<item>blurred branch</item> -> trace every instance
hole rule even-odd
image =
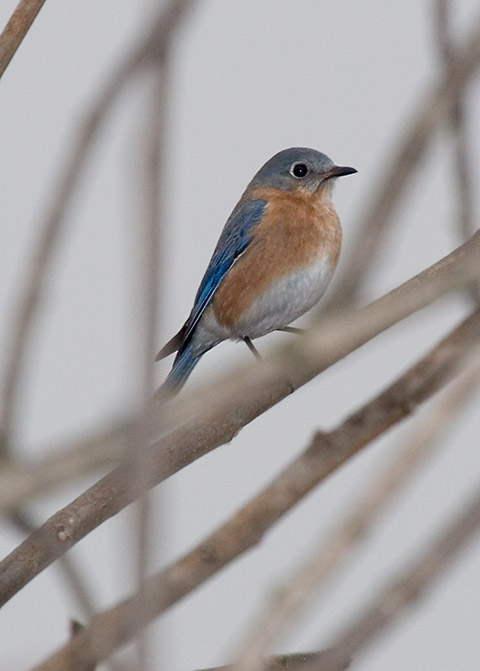
[[[236,375],[231,373],[222,381],[211,386],[207,393],[201,391],[197,405],[181,399],[178,406],[186,419],[184,424],[161,439],[143,453],[146,474],[144,489],[134,489],[131,476],[133,457],[125,459],[120,465],[67,506],[56,513],[0,563],[0,605],[7,601],[35,576],[92,530],[121,510],[144,492],[195,460],[231,439],[247,424],[291,393],[292,388],[299,387],[385,329],[429,303],[444,292],[463,285],[479,275],[480,233],[476,233],[472,239],[432,266],[388,294],[348,317],[333,317],[287,348],[282,348],[276,356],[259,362]],[[165,414],[175,414],[173,408],[164,414],[162,405],[159,409],[160,422]]]
[[[83,625],[79,622],[75,620],[71,620],[70,625],[70,636],[73,641],[77,635],[84,629]],[[98,665],[94,664],[92,665],[85,665],[81,671],[95,671]],[[73,671],[75,670],[69,669],[65,669],[65,671]]]
[[[146,128],[141,145],[142,177],[141,183],[142,191],[140,214],[140,227],[135,223],[134,229],[140,229],[140,252],[137,264],[140,295],[138,321],[143,326],[138,350],[139,356],[138,365],[141,401],[136,428],[130,447],[136,457],[131,476],[132,488],[146,491],[144,483],[148,475],[143,458],[144,450],[148,445],[151,431],[147,417],[154,389],[155,354],[158,320],[159,290],[162,187],[161,171],[163,163],[162,151],[166,143],[166,133],[168,109],[169,69],[165,63],[152,74],[152,81],[148,82],[146,101],[146,120],[142,117],[142,127]],[[139,588],[147,576],[151,534],[151,509],[148,492],[137,501],[137,522],[135,526],[133,549],[136,553],[137,575],[137,584]],[[144,671],[148,668],[149,642],[146,633],[141,630],[136,641],[137,660],[136,671]]]
[[[22,272],[22,284],[18,295],[15,299],[9,348],[6,358],[8,364],[0,397],[1,405],[0,426],[4,451],[10,443],[15,409],[29,341],[33,333],[34,322],[42,302],[53,258],[72,199],[86,166],[87,159],[102,126],[120,94],[136,73],[147,67],[159,66],[168,58],[175,34],[186,12],[193,4],[194,0],[172,0],[161,10],[143,39],[125,56],[101,91],[80,125],[80,130],[75,140],[68,143],[63,166],[58,172],[53,194],[48,200],[49,205],[46,217],[40,222],[32,256],[26,272]]]
[[[453,45],[449,35],[450,17],[450,0],[436,0],[433,6],[434,29],[435,33],[434,37],[437,43],[438,49],[446,65],[450,64],[454,57],[453,50]],[[458,100],[457,100],[454,106],[458,105]]]
[[[456,220],[460,242],[468,239],[473,233],[475,229],[474,203],[472,182],[473,162],[471,157],[465,100],[465,91],[461,91],[457,97],[451,109],[449,117],[449,126],[454,142],[454,155],[453,159],[457,216]],[[450,27],[451,21],[451,0],[436,0],[434,7],[434,14],[435,36],[440,54],[446,69],[450,68],[457,58]],[[470,290],[474,301],[480,303],[480,294],[478,286],[472,286]]]
[[[40,10],[45,2],[45,0],[20,0],[16,8],[0,36],[0,78],[1,78]]]
[[[238,656],[238,663],[231,671],[252,671],[265,669],[265,655],[291,624],[296,623],[320,589],[339,572],[354,550],[370,533],[373,526],[399,493],[417,473],[427,460],[432,458],[442,443],[451,424],[464,409],[471,395],[477,390],[480,383],[480,358],[477,351],[473,361],[469,359],[459,377],[414,427],[392,460],[363,488],[364,494],[350,505],[350,511],[319,544],[315,550],[275,592],[274,596],[263,613],[251,624],[250,633],[242,644]]]
[[[110,465],[124,455],[129,444],[128,439],[131,423],[127,421],[119,421],[111,427],[95,433],[91,436],[86,436],[76,442],[54,448],[45,456],[23,462],[17,459],[11,460],[0,469],[0,515],[9,514],[26,503],[33,497],[53,490],[76,478],[82,477],[99,469]],[[45,454],[43,449],[38,453]]]
[[[350,659],[381,635],[387,627],[392,627],[409,607],[426,595],[427,591],[434,586],[435,581],[444,576],[449,565],[480,532],[480,487],[454,520],[450,521],[412,562],[386,585],[344,630],[334,640],[329,661],[324,671],[334,671],[342,660]],[[315,668],[312,664],[311,671]]]
[[[433,138],[434,133],[452,110],[480,63],[480,16],[472,24],[472,28],[464,42],[456,51],[455,57],[443,73],[438,82],[425,88],[427,92],[415,110],[410,113],[404,132],[400,132],[397,146],[388,151],[388,159],[383,165],[372,196],[356,230],[355,238],[348,254],[342,279],[330,296],[327,303],[323,303],[323,311],[349,305],[357,300],[363,288],[368,274],[373,268],[383,245],[387,227],[408,186],[413,182],[422,159]]]
[[[449,119],[450,127],[455,143],[454,165],[457,191],[458,225],[462,242],[473,234],[474,230],[473,201],[472,184],[471,180],[472,164],[467,137],[467,129],[465,103],[465,92],[463,91],[457,97],[451,109]],[[450,18],[451,0],[437,0],[435,7],[435,15],[436,37],[440,54],[447,70],[454,63],[456,56],[456,50],[450,34]]]
[[[107,611],[95,615],[79,636],[37,667],[38,671],[59,671],[67,668],[67,662],[81,670],[85,665],[104,660],[119,646],[124,644],[136,634],[139,628],[147,625],[150,621],[214,575],[230,562],[259,543],[265,533],[288,511],[338,467],[390,427],[413,412],[419,405],[430,397],[458,372],[458,368],[477,345],[480,334],[480,309],[474,313],[393,384],[348,418],[332,432],[317,434],[305,451],[280,473],[268,486],[202,542],[172,565],[149,578],[135,595]],[[143,623],[138,617],[138,602],[142,604]]]

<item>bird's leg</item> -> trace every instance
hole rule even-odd
[[[249,337],[245,335],[242,339],[245,343],[254,356],[259,360],[263,359],[262,358],[260,354]]]
[[[282,328],[276,329],[279,331],[293,334],[302,335],[308,330],[303,328],[291,327],[287,326]]]

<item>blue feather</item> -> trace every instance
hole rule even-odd
[[[193,356],[191,347],[188,346],[177,354],[171,370],[165,381],[159,389],[160,394],[165,393],[169,395],[173,395],[179,392],[181,388],[185,383],[187,379],[200,359],[202,355],[197,356]]]
[[[251,240],[252,230],[260,221],[267,205],[267,201],[260,199],[248,201],[241,200],[230,216],[223,230],[196,295],[194,305],[186,322],[182,328],[162,349],[156,359],[160,359],[178,349],[171,371],[159,391],[160,395],[165,393],[169,395],[176,394],[184,384],[195,366],[206,351],[198,352],[194,355],[192,338],[197,325],[220,283],[236,260],[246,248]]]
[[[217,288],[235,261],[246,248],[251,240],[252,229],[260,222],[265,210],[268,201],[261,199],[247,201],[240,201],[230,216],[223,230],[206,271],[197,292],[192,310],[182,330],[182,348],[188,343],[198,322]]]

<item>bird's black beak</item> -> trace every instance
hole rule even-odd
[[[331,170],[329,176],[335,178],[352,174],[357,173],[357,171],[355,168],[346,166],[334,166]]]

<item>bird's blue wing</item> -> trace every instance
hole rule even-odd
[[[215,291],[237,258],[247,247],[251,239],[253,229],[260,222],[268,202],[262,198],[249,201],[240,201],[230,216],[223,230],[206,271],[197,292],[192,310],[182,330],[182,343],[181,350],[188,343],[199,320],[212,298]]]

